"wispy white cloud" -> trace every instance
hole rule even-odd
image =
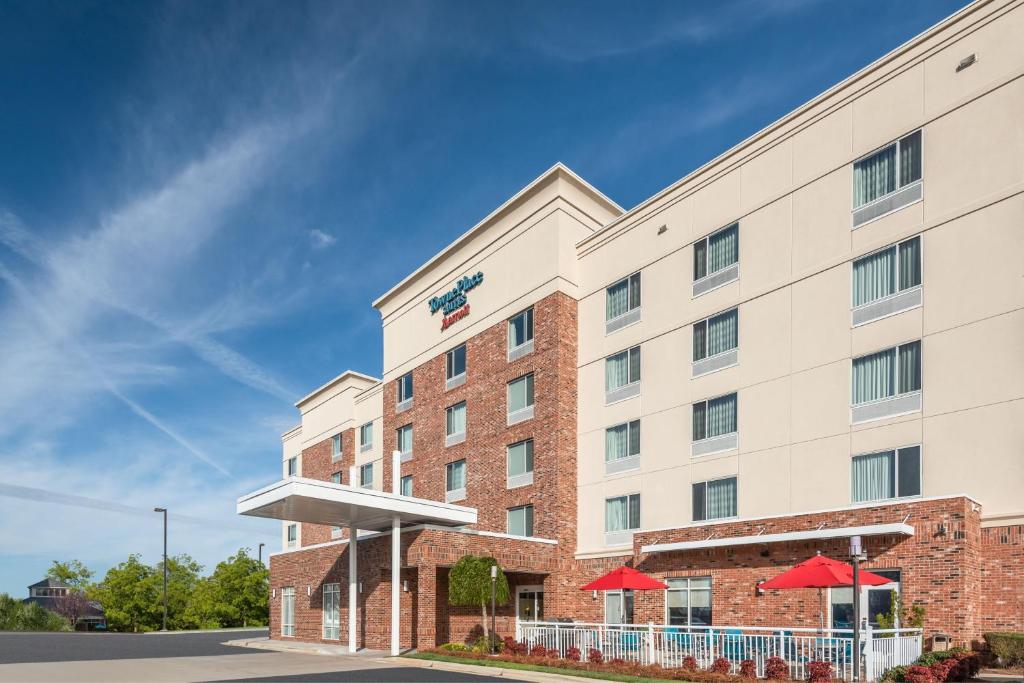
[[[309,232],[309,235],[311,244],[314,249],[323,249],[333,245],[337,242],[337,238],[334,236],[318,229],[314,229]]]

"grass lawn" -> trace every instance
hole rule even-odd
[[[447,656],[434,653],[413,653],[404,656],[409,658],[433,661],[437,661],[497,668],[542,672],[584,678],[631,683],[666,683],[665,679],[656,679],[620,674],[592,671],[575,670],[549,666],[525,664],[494,659],[474,659],[455,656]]]

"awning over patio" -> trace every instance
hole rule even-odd
[[[238,514],[291,521],[338,526],[351,525],[363,530],[390,530],[396,517],[404,524],[425,523],[448,526],[474,525],[477,521],[477,509],[368,489],[298,477],[290,477],[238,498],[236,509]]]
[[[914,527],[904,523],[888,523],[852,527],[826,528],[780,533],[717,538],[702,540],[646,545],[641,547],[642,553],[659,553],[747,545],[753,545],[822,539],[849,538],[855,536],[899,535],[914,536]]]

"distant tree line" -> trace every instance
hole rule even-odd
[[[0,595],[0,630],[62,630],[70,628],[81,614],[82,603],[87,600],[98,601],[104,609],[109,630],[139,632],[161,629],[163,614],[163,561],[150,566],[141,562],[138,555],[132,554],[123,562],[108,570],[101,581],[93,582],[94,572],[77,560],[66,562],[54,561],[46,576],[62,582],[71,588],[69,599],[61,608],[62,616],[33,605],[26,605],[6,595]],[[236,554],[219,563],[209,576],[200,576],[204,568],[186,553],[168,558],[168,630],[262,626],[268,623],[268,572],[263,564],[249,555],[247,549],[240,549]],[[32,607],[36,607],[56,621],[46,622]],[[14,616],[13,602],[27,612]],[[32,628],[18,626],[31,623]]]

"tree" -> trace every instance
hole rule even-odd
[[[71,560],[67,562],[62,562],[54,560],[46,575],[49,578],[60,582],[71,588],[86,591],[91,587],[91,580],[95,573],[87,567],[81,562],[77,560]]]
[[[102,604],[104,608],[108,625],[113,630],[145,631],[158,628],[159,616],[162,612],[161,594],[157,592],[153,568],[140,562],[138,555],[132,554],[126,561],[108,570],[102,582],[90,590],[90,597]]]
[[[80,620],[92,609],[92,605],[86,596],[81,590],[71,589],[66,595],[55,600],[53,606],[54,611],[68,621],[72,630],[75,630]]]
[[[65,631],[70,629],[68,622],[59,615],[41,607],[35,603],[25,603],[6,594],[0,594],[0,631]]]
[[[168,557],[168,587],[167,592],[168,614],[168,629],[175,630],[189,627],[185,614],[186,608],[194,590],[200,579],[199,575],[203,567],[187,554]],[[163,564],[161,560],[153,569],[149,579],[154,585],[154,591],[156,595],[155,612],[158,617],[155,627],[162,623],[163,605]]]
[[[466,555],[459,559],[449,572],[449,601],[451,605],[466,606],[480,606],[483,620],[483,630],[485,638],[489,638],[488,605],[491,599],[492,582],[491,575],[491,567],[499,565],[493,557],[481,557]],[[496,593],[496,604],[503,605],[509,601],[509,589],[506,577],[499,566],[497,570]]]
[[[216,586],[218,601],[224,608],[222,618],[224,626],[241,626],[264,625],[268,622],[269,610],[268,598],[269,586],[268,570],[260,561],[250,556],[247,549],[240,549],[235,555],[218,564],[210,578]]]

